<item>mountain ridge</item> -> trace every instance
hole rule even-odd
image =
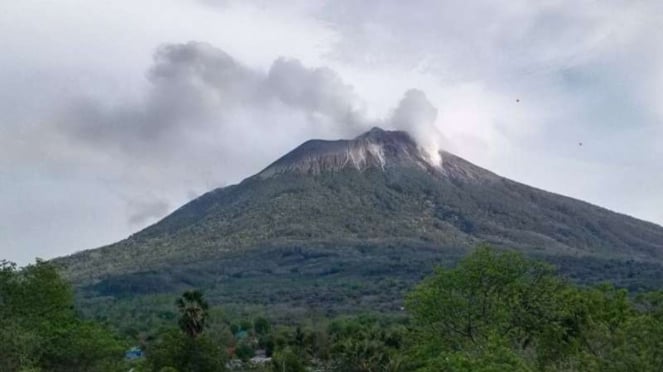
[[[440,152],[441,162],[433,165],[408,133],[375,128],[351,140],[326,141],[314,140],[306,142],[239,184],[213,190],[186,204],[157,223],[115,244],[57,259],[69,277],[80,282],[94,282],[108,277],[183,265],[209,264],[230,255],[270,247],[285,249],[296,247],[369,245],[376,247],[392,245],[428,247],[443,252],[468,249],[481,242],[534,254],[557,256],[663,262],[663,227],[620,214],[574,199],[541,190],[504,178],[448,152]]]
[[[426,161],[423,153],[414,140],[404,131],[385,131],[377,126],[351,140],[309,140],[283,156],[256,175],[265,178],[282,173],[293,172],[303,174],[319,174],[325,171],[337,171],[349,167],[359,170],[370,168],[382,168],[386,166],[405,165],[425,168],[433,166]]]

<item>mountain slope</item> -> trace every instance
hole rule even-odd
[[[533,254],[660,262],[663,258],[663,227],[642,221],[573,199],[533,188],[498,176],[449,153],[441,152],[441,164],[433,166],[429,158],[406,133],[375,128],[353,140],[328,141],[310,140],[284,156],[258,174],[236,185],[214,190],[185,205],[158,223],[116,244],[58,259],[70,277],[81,282],[180,265],[208,264],[229,255],[266,247],[349,246],[361,244],[426,247],[439,250],[460,251],[483,241]]]

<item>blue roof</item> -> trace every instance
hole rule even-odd
[[[126,351],[125,354],[125,359],[130,360],[138,359],[143,357],[143,351],[138,347],[133,347]]]

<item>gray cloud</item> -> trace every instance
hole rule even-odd
[[[237,120],[246,113],[264,116],[248,130],[270,131],[269,122],[276,116],[300,115],[303,125],[295,124],[290,134],[303,140],[305,136],[333,134],[339,136],[355,134],[373,125],[384,123],[388,126],[419,133],[434,127],[436,110],[421,91],[409,90],[391,117],[385,121],[367,117],[364,101],[356,94],[352,86],[344,82],[336,72],[328,68],[307,68],[299,60],[280,58],[274,61],[266,73],[243,66],[225,52],[206,43],[189,42],[184,44],[170,44],[159,47],[154,56],[154,63],[147,74],[149,89],[143,101],[133,102],[120,106],[107,106],[100,102],[87,100],[78,103],[60,121],[61,128],[73,139],[97,149],[101,146],[129,157],[145,157],[163,162],[173,162],[175,152],[186,161],[193,160],[190,153],[192,149],[206,154],[213,150],[197,147],[200,137],[221,134],[225,137],[244,136]],[[233,139],[227,138],[218,143],[208,143],[214,150],[223,152],[224,141]],[[279,127],[278,131],[286,131],[287,127]],[[259,135],[253,131],[250,136]]]
[[[284,103],[295,108],[301,109],[308,113],[313,123],[321,114],[336,124],[354,129],[358,126],[364,125],[366,120],[364,104],[354,91],[352,86],[345,83],[336,72],[328,68],[321,68],[309,69],[303,66],[299,60],[280,58],[274,62],[269,71],[265,84],[266,90]]]
[[[83,101],[76,105],[61,121],[64,129],[76,137],[84,141],[113,147],[118,146],[124,151],[134,152],[153,151],[165,142],[168,146],[187,138],[189,133],[204,130],[210,119],[223,121],[225,112],[234,108],[246,101],[253,101],[257,92],[258,75],[238,63],[225,52],[206,43],[190,42],[185,44],[170,44],[159,47],[154,55],[154,62],[147,74],[149,89],[142,102],[132,102],[124,105],[112,107],[96,101]]]
[[[233,113],[243,110],[269,111],[275,103],[303,113],[313,126],[327,123],[350,126],[353,130],[365,120],[361,110],[362,103],[350,85],[345,84],[335,72],[327,68],[308,69],[298,60],[281,58],[275,61],[266,74],[243,66],[225,52],[206,43],[190,42],[185,44],[170,44],[159,47],[154,56],[154,63],[147,74],[150,85],[149,90],[143,102],[134,102],[118,107],[109,107],[100,102],[84,101],[75,106],[61,121],[63,128],[75,137],[86,142],[111,146],[120,146],[122,150],[133,152],[152,151],[158,146],[174,141],[180,143],[193,133],[233,125],[230,121]]]

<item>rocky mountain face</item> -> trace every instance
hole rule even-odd
[[[269,166],[256,176],[264,179],[282,174],[317,175],[326,172],[338,172],[349,169],[357,170],[361,172],[370,169],[379,169],[383,171],[387,168],[407,168],[418,169],[428,173],[432,176],[448,176],[453,178],[480,179],[488,180],[499,178],[492,173],[475,166],[447,152],[441,152],[436,156],[429,154],[416,143],[408,133],[401,131],[386,131],[376,127],[352,140],[338,140],[334,141],[314,140],[307,141]]]
[[[501,177],[447,152],[441,152],[439,162],[422,150],[407,133],[376,128],[352,140],[308,141],[240,184],[214,190],[183,206],[159,222],[118,243],[55,260],[73,280],[89,290],[89,296],[134,292],[147,293],[189,286],[212,286],[221,282],[260,279],[260,283],[276,283],[297,273],[296,277],[332,281],[351,276],[364,280],[368,270],[388,278],[406,277],[415,280],[437,263],[455,259],[478,243],[486,242],[498,247],[514,249],[564,264],[563,269],[576,268],[569,275],[593,276],[598,272],[584,273],[587,267],[603,267],[599,279],[627,280],[630,274],[622,272],[627,265],[655,265],[648,273],[656,272],[663,261],[663,227],[604,209],[581,201],[533,188]]]
[[[308,141],[284,156],[257,175],[262,178],[267,178],[278,174],[293,173],[303,175],[318,175],[324,172],[338,172],[348,168],[362,171],[371,168],[383,169],[387,167],[413,167],[425,170],[432,168],[423,152],[407,133],[398,131],[385,131],[379,128],[374,128],[352,140],[339,140],[335,141],[313,140]]]

